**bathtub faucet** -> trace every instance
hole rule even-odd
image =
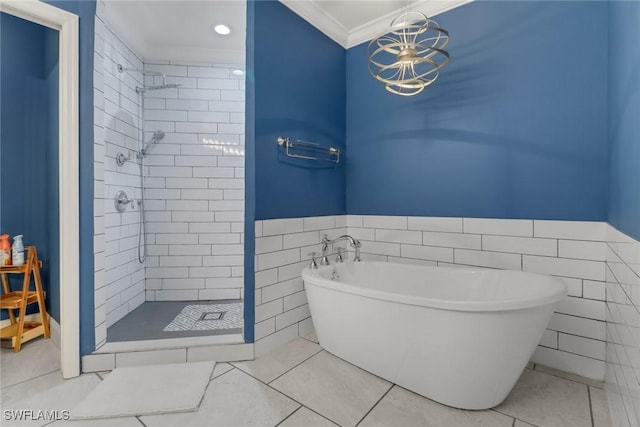
[[[332,240],[328,239],[328,235],[324,235],[322,241],[323,256],[324,254],[325,256],[328,249],[328,245],[344,240],[348,241],[351,247],[355,248],[355,254],[354,261],[361,261],[360,256],[360,249],[362,245],[361,242],[348,235],[343,235],[337,238]]]

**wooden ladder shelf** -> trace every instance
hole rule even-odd
[[[45,294],[43,290],[40,272],[43,263],[37,258],[36,246],[26,246],[26,262],[21,266],[0,266],[0,273],[2,281],[3,293],[0,297],[0,308],[8,310],[10,325],[0,329],[0,339],[10,339],[14,352],[20,351],[22,343],[43,335],[48,339],[50,335],[49,321],[45,306]],[[26,322],[25,317],[28,304],[38,303],[41,322]],[[11,290],[7,274],[24,274],[22,290],[16,291]],[[35,287],[34,291],[29,290],[32,274],[34,279]],[[19,310],[17,318],[13,310]]]

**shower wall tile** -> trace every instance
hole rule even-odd
[[[441,232],[463,232],[463,225],[462,218],[429,217],[408,217],[408,228],[412,230],[417,230]]]
[[[464,249],[454,249],[454,263],[483,267],[514,270],[520,270],[522,264],[521,255],[497,252],[468,250]]]
[[[100,278],[96,288],[95,309],[96,347],[101,346],[106,340],[106,328],[144,302],[144,267],[137,261],[137,220],[139,213],[134,203],[123,213],[117,213],[113,203],[114,193],[123,189],[131,199],[139,199],[141,186],[138,166],[135,162],[135,153],[138,149],[138,141],[140,133],[140,102],[134,87],[142,85],[142,75],[137,73],[118,73],[117,64],[121,64],[125,67],[141,69],[143,65],[140,57],[121,41],[104,22],[99,8],[95,26],[94,83],[94,217],[94,241],[102,243],[94,247],[95,278]],[[119,152],[130,158],[122,167],[116,164],[115,159]]]
[[[605,242],[593,242],[566,240],[558,240],[558,253],[559,257],[599,261],[605,261],[605,258],[607,246]]]
[[[523,258],[523,270],[536,273],[548,274],[569,277],[602,281],[605,277],[605,270],[604,263],[601,261],[570,259],[524,255]]]
[[[554,239],[531,238],[523,237],[517,237],[482,235],[482,249],[490,251],[501,251],[533,255],[539,255],[555,257],[558,253],[558,241]]]
[[[362,259],[463,268],[506,268],[554,275],[567,284],[569,296],[558,305],[532,359],[536,363],[599,380],[604,378],[605,362],[610,356],[617,363],[633,360],[639,366],[640,320],[637,308],[632,305],[633,298],[639,294],[640,279],[633,268],[640,269],[640,244],[618,232],[607,245],[607,251],[603,251],[603,224],[594,222],[506,220],[463,218],[398,217],[346,215],[332,218],[293,218],[255,221],[257,250],[256,287],[260,292],[260,298],[256,300],[256,354],[260,354],[295,337],[312,328],[312,320],[307,314],[308,306],[305,290],[299,288],[301,270],[309,264],[309,251],[319,252],[322,235],[336,236],[345,232],[362,241]],[[617,336],[631,337],[611,351],[605,351],[609,339],[606,326],[609,317],[615,319]],[[305,224],[335,224],[336,228],[305,232]],[[612,304],[610,300],[611,277],[622,277]],[[639,372],[639,367],[626,362],[618,371]],[[299,250],[299,259],[289,256],[292,249]],[[422,242],[413,241],[421,234]],[[618,392],[624,385],[616,384]]]
[[[232,68],[204,64],[152,61],[144,64],[145,70],[165,73],[167,82],[181,84],[180,88],[149,91],[145,93],[145,141],[149,140],[154,130],[160,129],[166,132],[163,140],[152,148],[145,160],[145,194],[148,212],[153,208],[170,215],[159,220],[147,218],[148,259],[146,265],[148,285],[147,299],[241,299],[243,287],[244,157],[244,125],[222,130],[220,126],[231,124],[231,114],[244,113],[244,80],[231,75]],[[222,90],[234,92],[237,100],[233,102],[220,101]],[[146,84],[162,84],[162,77],[150,77]],[[192,284],[202,279],[207,279],[207,289]]]
[[[256,236],[256,261],[255,279],[256,289],[260,291],[260,299],[256,299],[255,316],[256,320],[255,339],[255,348],[256,356],[266,353],[270,350],[310,331],[310,314],[301,276],[302,269],[309,265],[311,259],[308,253],[314,251],[320,254],[321,250],[320,241],[326,233],[330,239],[346,233],[346,219],[342,216],[323,216],[319,217],[277,219],[255,222]],[[333,257],[337,248],[329,247]]]
[[[640,243],[604,223],[592,222],[412,217],[403,217],[357,216],[347,215],[348,233],[363,241],[363,259],[387,260],[395,262],[422,263],[443,266],[508,268],[555,275],[567,283],[569,297],[559,304],[532,360],[537,363],[600,380],[604,378],[606,360],[607,386],[621,411],[619,419],[630,420],[640,419],[639,407],[635,403],[640,393]],[[422,245],[401,244],[401,255],[391,255],[388,248],[380,248],[378,240],[394,241],[387,236],[409,237],[412,230],[424,231]],[[455,253],[455,260],[442,259],[445,254],[434,249],[448,250]],[[465,248],[464,245],[476,245],[479,236],[481,247]]]
[[[606,259],[606,310],[607,332],[606,354],[607,374],[605,380],[605,387],[610,404],[614,425],[627,426],[639,425],[640,421],[640,373],[640,270],[640,242],[628,236],[609,225],[606,225],[607,246]],[[597,295],[602,295],[600,289]]]
[[[437,232],[422,232],[422,244],[426,245],[458,248],[463,249],[473,249],[478,250],[482,249],[482,240],[481,235],[455,233]]]
[[[564,221],[534,220],[534,237],[547,237],[561,239],[599,241],[606,241],[606,223],[602,222],[578,221]]]
[[[463,218],[463,229],[464,233],[484,234],[492,235],[533,237],[533,220],[507,219],[496,219],[474,218]]]
[[[602,349],[606,338],[604,290],[605,268],[603,245],[604,224],[595,222],[550,221],[472,218],[398,217],[346,215],[347,232],[362,241],[362,259],[469,268],[493,268],[529,271],[555,275],[567,284],[569,297],[559,304],[533,358],[534,362],[601,380],[604,376],[605,355]],[[422,232],[422,241],[416,244],[392,243],[412,238],[414,232]],[[395,245],[400,245],[400,254],[396,253]]]

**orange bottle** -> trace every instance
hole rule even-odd
[[[8,234],[0,235],[0,266],[5,266],[12,265],[11,245],[9,239],[10,236]]]

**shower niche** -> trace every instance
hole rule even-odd
[[[243,336],[242,301],[244,294],[244,87],[243,63],[220,60],[210,62],[172,58],[172,51],[155,59],[138,50],[125,34],[111,23],[115,12],[106,10],[112,3],[97,2],[94,73],[95,177],[95,339],[97,349],[107,342],[114,342],[228,335]],[[122,2],[112,7],[153,7],[156,2]],[[194,2],[190,7],[212,7],[204,2]]]

